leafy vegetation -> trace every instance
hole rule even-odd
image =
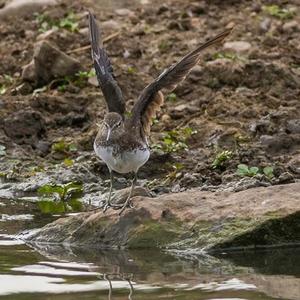
[[[80,88],[82,88],[87,85],[88,79],[96,75],[94,69],[93,69],[89,71],[81,71],[77,72],[74,76],[65,76],[64,78],[56,80],[57,81],[52,82],[52,86],[53,84],[57,89],[57,90],[61,92],[65,92],[68,86],[72,84]]]
[[[226,162],[232,158],[233,152],[228,150],[224,150],[216,154],[216,156],[212,164],[213,169],[220,169],[224,168]]]
[[[291,10],[286,8],[281,8],[277,5],[266,5],[268,6],[263,6],[263,11],[270,15],[275,17],[279,19],[285,20],[286,19],[291,19],[293,18],[295,14],[294,11]]]
[[[175,102],[177,99],[177,95],[175,93],[171,93],[167,95],[166,100],[169,101]]]
[[[54,152],[58,152],[63,153],[69,155],[73,152],[76,152],[78,150],[76,144],[72,143],[67,143],[66,141],[62,140],[52,144],[51,150]]]
[[[247,165],[243,164],[239,164],[237,168],[237,173],[241,176],[245,176],[252,177],[258,174],[263,174],[269,178],[270,179],[274,177],[274,176],[273,172],[274,168],[270,166],[264,167],[266,168],[261,169],[258,167],[252,166],[254,167],[248,167]]]
[[[78,20],[77,22],[76,17],[73,12],[69,12],[64,18],[57,20],[54,19],[50,17],[45,14],[37,14],[35,15],[37,23],[38,23],[39,27],[39,32],[45,32],[51,29],[57,29],[62,28],[68,30],[72,32],[78,31],[79,25]]]
[[[43,213],[63,213],[69,211],[80,211],[82,208],[82,204],[78,198],[81,197],[83,190],[82,184],[75,182],[70,182],[66,184],[49,184],[42,186],[38,189],[38,195],[42,197],[42,200],[38,202],[38,206]]]
[[[232,53],[227,53],[229,52],[224,53],[220,53],[218,52],[214,54],[213,57],[214,60],[218,59],[222,59],[224,58],[232,60],[237,60],[238,58],[238,56],[236,54]]]
[[[158,152],[169,153],[176,152],[188,149],[187,141],[192,135],[196,133],[192,128],[188,127],[184,128],[182,128],[178,130],[174,129],[176,130],[167,131],[163,133],[163,138],[161,142],[157,144],[153,144],[152,149],[158,151]]]

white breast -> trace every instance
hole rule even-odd
[[[140,167],[146,163],[149,158],[150,154],[149,150],[145,145],[145,149],[139,149],[131,151],[124,152],[121,154],[116,154],[118,155],[113,154],[113,147],[102,147],[98,146],[97,148],[94,143],[94,149],[97,155],[107,164],[110,169],[115,171],[119,173],[123,173],[136,172]]]

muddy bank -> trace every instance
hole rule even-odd
[[[300,243],[299,229],[300,219],[299,205],[300,197],[300,183],[250,189],[245,191],[235,193],[227,192],[221,192],[215,193],[199,191],[191,191],[180,193],[160,196],[155,198],[135,197],[134,202],[135,209],[127,210],[121,217],[114,211],[91,213],[84,213],[74,216],[60,219],[27,236],[26,240],[41,243],[55,243],[75,245],[79,247],[108,248],[150,248],[155,247],[182,250],[214,251],[229,248],[255,248],[263,246],[273,246],[292,245]]]

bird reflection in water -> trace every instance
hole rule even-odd
[[[118,274],[108,274],[104,273],[104,274],[99,275],[99,279],[108,281],[109,287],[108,300],[112,300],[112,294],[113,290],[112,279],[120,279],[128,282],[129,286],[129,290],[128,299],[130,300],[134,299],[132,297],[134,290],[132,282],[133,278],[133,274],[132,273],[126,274],[128,273]]]

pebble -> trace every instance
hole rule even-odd
[[[247,42],[243,41],[231,41],[233,42],[228,42],[224,43],[223,49],[224,48],[226,50],[232,50],[232,51],[240,53],[241,52],[246,52],[250,50],[251,48],[251,44]]]
[[[296,31],[294,32],[299,32],[300,30],[300,25],[298,21],[294,20],[287,22],[283,25],[282,30],[285,32],[290,33]]]

